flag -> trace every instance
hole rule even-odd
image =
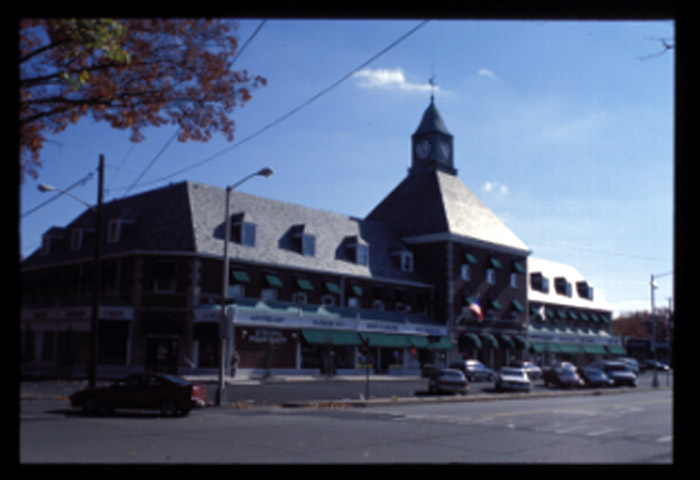
[[[539,308],[538,313],[541,316],[542,320],[546,320],[546,310],[544,305],[543,305]]]
[[[474,313],[477,315],[480,322],[483,320],[483,315],[481,307],[479,302],[476,298],[470,305],[469,307],[469,311]]]

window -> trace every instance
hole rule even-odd
[[[315,236],[308,234],[301,234],[301,253],[306,256],[315,256]]]
[[[82,247],[83,239],[83,228],[76,228],[71,231],[71,250],[77,250]]]
[[[175,262],[169,261],[156,261],[154,267],[154,278],[153,291],[163,293],[173,293],[176,289],[176,266]]]
[[[576,283],[579,297],[589,300],[593,300],[593,287],[589,285],[586,281],[581,281]]]
[[[117,219],[113,219],[109,221],[108,226],[107,243],[115,243],[120,240],[121,232],[121,222]]]
[[[531,287],[535,290],[545,293],[549,293],[549,279],[540,272],[530,274],[531,283]]]
[[[566,278],[562,277],[557,277],[555,280],[555,290],[557,294],[564,295],[568,297],[572,297],[572,287],[570,282],[566,281]]]
[[[495,269],[491,268],[486,270],[486,279],[488,284],[494,285],[496,282],[496,273]]]
[[[513,288],[517,288],[518,286],[518,273],[512,272],[510,275],[510,286]]]
[[[231,228],[231,237],[234,242],[244,245],[254,247],[256,244],[256,239],[257,225],[253,223],[240,221],[233,224]]]
[[[354,248],[355,248],[355,263],[362,265],[369,265],[369,249],[368,245],[361,244],[357,244]]]
[[[461,269],[460,274],[462,280],[469,281],[471,280],[471,267],[470,265],[465,263],[461,265]]]
[[[406,272],[413,272],[414,266],[413,253],[407,250],[400,250],[393,253],[393,255],[397,257],[398,261],[398,265],[401,271]]]
[[[385,307],[384,301],[380,299],[374,299],[372,303],[372,309],[378,311],[384,311]]]
[[[277,289],[275,288],[265,288],[261,290],[261,300],[266,301],[276,301],[277,299]]]
[[[305,291],[302,291],[298,292],[294,292],[292,295],[292,299],[293,303],[301,304],[305,304],[307,301],[307,295]]]

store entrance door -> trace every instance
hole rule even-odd
[[[154,337],[147,340],[146,357],[146,370],[154,372],[177,374],[178,344],[178,339]]]

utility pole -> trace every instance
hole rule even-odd
[[[97,205],[95,211],[95,238],[94,261],[94,286],[91,313],[90,354],[90,358],[88,376],[89,386],[93,388],[96,384],[97,368],[98,342],[98,329],[99,309],[101,293],[101,242],[102,220],[103,187],[104,181],[104,155],[100,154],[99,158],[98,175],[98,186]]]

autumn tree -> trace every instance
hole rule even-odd
[[[149,126],[178,125],[178,141],[208,141],[216,132],[233,141],[235,127],[230,113],[251,99],[251,91],[265,85],[266,81],[263,77],[232,68],[238,45],[235,33],[237,25],[227,19],[22,19],[20,26],[19,70],[20,74],[20,165],[22,181],[28,173],[36,178],[41,165],[40,152],[49,135],[58,133],[85,116],[90,114],[95,121],[104,121],[118,129],[130,129],[132,142],[143,141],[142,129]]]

